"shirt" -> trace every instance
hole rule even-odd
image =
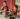
[[[1,10],[5,10],[4,9],[8,11],[8,7],[2,7]]]

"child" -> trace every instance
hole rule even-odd
[[[5,1],[3,1],[3,8],[0,9],[3,10],[5,15],[4,16],[8,15],[7,14],[8,9],[7,2]]]
[[[13,14],[17,16],[17,11],[19,14],[19,10],[17,5],[15,5],[10,15],[12,16]]]

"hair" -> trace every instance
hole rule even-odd
[[[15,6],[18,10],[18,5],[16,5]]]
[[[2,1],[5,2],[7,5],[7,1]]]

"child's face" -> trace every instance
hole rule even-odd
[[[14,5],[14,9],[18,9],[15,7]]]
[[[6,4],[7,3],[3,2],[3,6],[6,6]]]

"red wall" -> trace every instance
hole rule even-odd
[[[2,5],[2,1],[4,0],[0,0],[0,5]]]
[[[15,0],[8,0],[8,7],[9,9],[13,8],[15,4]],[[11,2],[10,3],[10,1],[11,1]]]

